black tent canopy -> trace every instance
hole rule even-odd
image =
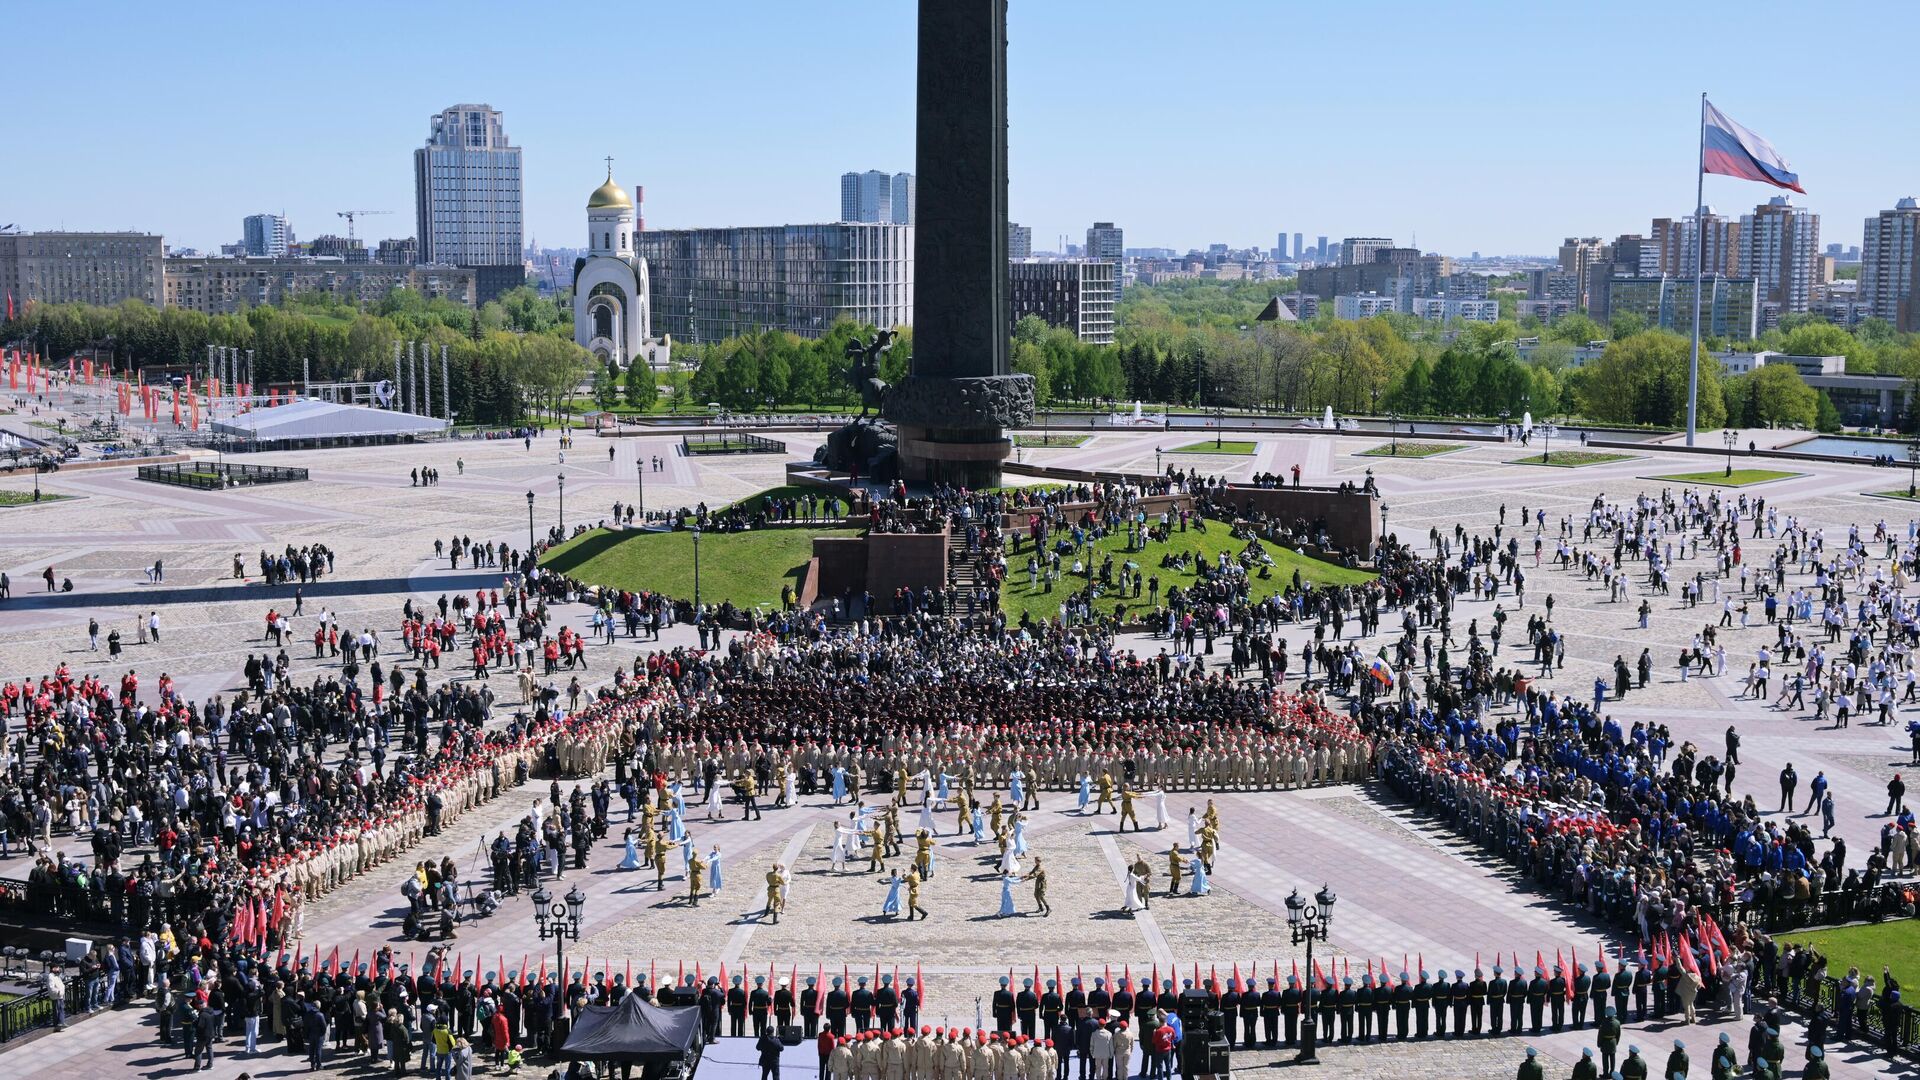
[[[700,1033],[700,1016],[697,1006],[662,1007],[645,1000],[644,995],[629,993],[615,1006],[588,1006],[575,1018],[572,1030],[560,1052],[566,1058],[631,1063],[665,1064],[696,1056]]]

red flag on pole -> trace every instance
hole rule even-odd
[[[920,996],[920,1002],[923,1007],[928,1000],[927,987],[922,974],[920,962],[916,961],[916,971],[915,980]],[[1036,964],[1036,981],[1038,977],[1038,969]]]
[[[497,954],[497,980],[503,987],[506,983],[504,963],[504,954]]]
[[[1683,929],[1680,935],[1679,949],[1678,953],[1679,963],[1682,969],[1697,976],[1701,973],[1693,952],[1690,935]]]

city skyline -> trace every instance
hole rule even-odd
[[[1731,116],[1765,134],[1792,162],[1810,192],[1794,202],[1822,214],[1826,237],[1857,246],[1864,221],[1920,189],[1920,149],[1889,137],[1920,82],[1873,26],[1901,9],[1868,5],[1814,18],[1784,5],[1549,11],[1483,3],[1462,14],[1393,3],[1374,6],[1375,17],[1232,1],[1204,20],[1156,20],[1152,4],[1016,3],[1009,9],[1011,216],[1033,227],[1037,250],[1077,241],[1094,219],[1120,223],[1131,247],[1271,246],[1277,228],[1340,236],[1385,236],[1447,254],[1550,254],[1564,235],[1613,235],[1689,209],[1700,90]],[[834,221],[833,181],[853,163],[911,161],[914,14],[910,4],[847,1],[809,9],[757,4],[754,17],[695,7],[648,9],[645,34],[666,44],[726,40],[737,71],[713,80],[703,49],[649,49],[647,85],[676,85],[675,108],[646,108],[617,127],[566,69],[585,68],[576,20],[528,20],[507,6],[479,5],[475,25],[512,26],[512,34],[464,37],[461,67],[391,64],[377,49],[328,51],[325,107],[309,104],[310,83],[263,74],[250,91],[153,115],[124,105],[172,61],[247,52],[263,28],[277,41],[327,41],[360,10],[400,40],[440,32],[434,12],[348,6],[343,13],[214,5],[190,23],[142,7],[111,5],[109,17],[84,28],[46,9],[24,9],[14,20],[24,38],[43,42],[11,68],[27,84],[61,87],[13,121],[18,144],[47,150],[10,176],[0,218],[30,230],[144,230],[204,251],[238,240],[243,213],[273,207],[302,238],[345,231],[338,209],[391,209],[359,226],[366,241],[411,235],[412,157],[430,116],[459,101],[495,107],[525,155],[525,235],[549,246],[579,246],[578,207],[612,155],[619,182],[648,188],[650,228],[685,228]],[[1846,82],[1781,81],[1770,64],[1719,64],[1706,87],[1684,61],[1688,41],[1745,42],[1738,30],[1775,6],[1794,15],[1796,52],[1846,71]],[[1124,77],[1110,115],[1085,113],[1080,58],[1093,52]],[[1752,184],[1710,176],[1705,201],[1735,216],[1766,200]],[[1630,62],[1636,75],[1618,85],[1540,76],[1572,61],[1592,70]],[[1484,136],[1463,140],[1460,124],[1433,124],[1422,82]],[[1179,77],[1195,55],[1226,57],[1204,81]],[[859,24],[868,46],[847,53],[828,27]],[[83,53],[98,61],[76,80],[58,58]],[[804,61],[809,40],[821,57],[851,55],[853,63]],[[855,74],[875,92],[848,96],[843,83]],[[1080,137],[1105,115],[1112,129],[1098,139]]]

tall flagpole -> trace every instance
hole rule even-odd
[[[1697,416],[1703,264],[1704,260],[1704,140],[1707,94],[1701,93],[1699,145],[1696,161],[1696,199],[1695,204],[1696,238],[1693,323],[1689,372],[1689,389],[1687,407],[1686,445],[1692,447],[1695,443]]]

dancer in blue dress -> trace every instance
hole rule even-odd
[[[936,809],[944,808],[951,799],[951,783],[958,777],[943,772],[938,775],[937,792],[937,799],[938,805]]]
[[[976,802],[972,809],[971,816],[971,825],[973,836],[973,843],[978,844],[986,842],[986,824],[984,815]]]
[[[836,766],[831,769],[832,783],[832,798],[835,805],[842,803],[846,797],[846,774],[844,768]]]
[[[1014,820],[1014,831],[1012,849],[1013,854],[1017,857],[1026,855],[1028,851],[1028,842],[1026,834],[1027,824],[1024,816],[1016,816]]]
[[[1195,854],[1190,863],[1190,882],[1188,896],[1202,896],[1210,894],[1210,887],[1204,862]]]
[[[1009,782],[1010,798],[1016,807],[1023,805],[1025,789],[1024,784],[1024,774],[1017,768],[1010,773]]]
[[[1002,893],[1000,907],[998,915],[1002,917],[1012,916],[1016,913],[1013,896],[1013,887],[1018,878],[1016,874],[1002,874]]]
[[[668,839],[674,842],[684,841],[687,837],[682,809],[677,802],[669,811],[668,820]]]
[[[630,870],[639,868],[642,863],[635,841],[635,833],[631,828],[625,832],[624,843],[624,857],[617,867],[622,870]]]
[[[723,888],[722,863],[722,855],[717,843],[711,850],[707,858],[709,870],[709,888],[711,892],[717,894]]]
[[[886,897],[883,902],[881,915],[891,917],[899,917],[901,905],[900,894],[904,882],[899,870],[895,869],[892,873]]]
[[[1078,812],[1084,813],[1091,799],[1091,779],[1086,773],[1079,776],[1078,784],[1077,807]]]

